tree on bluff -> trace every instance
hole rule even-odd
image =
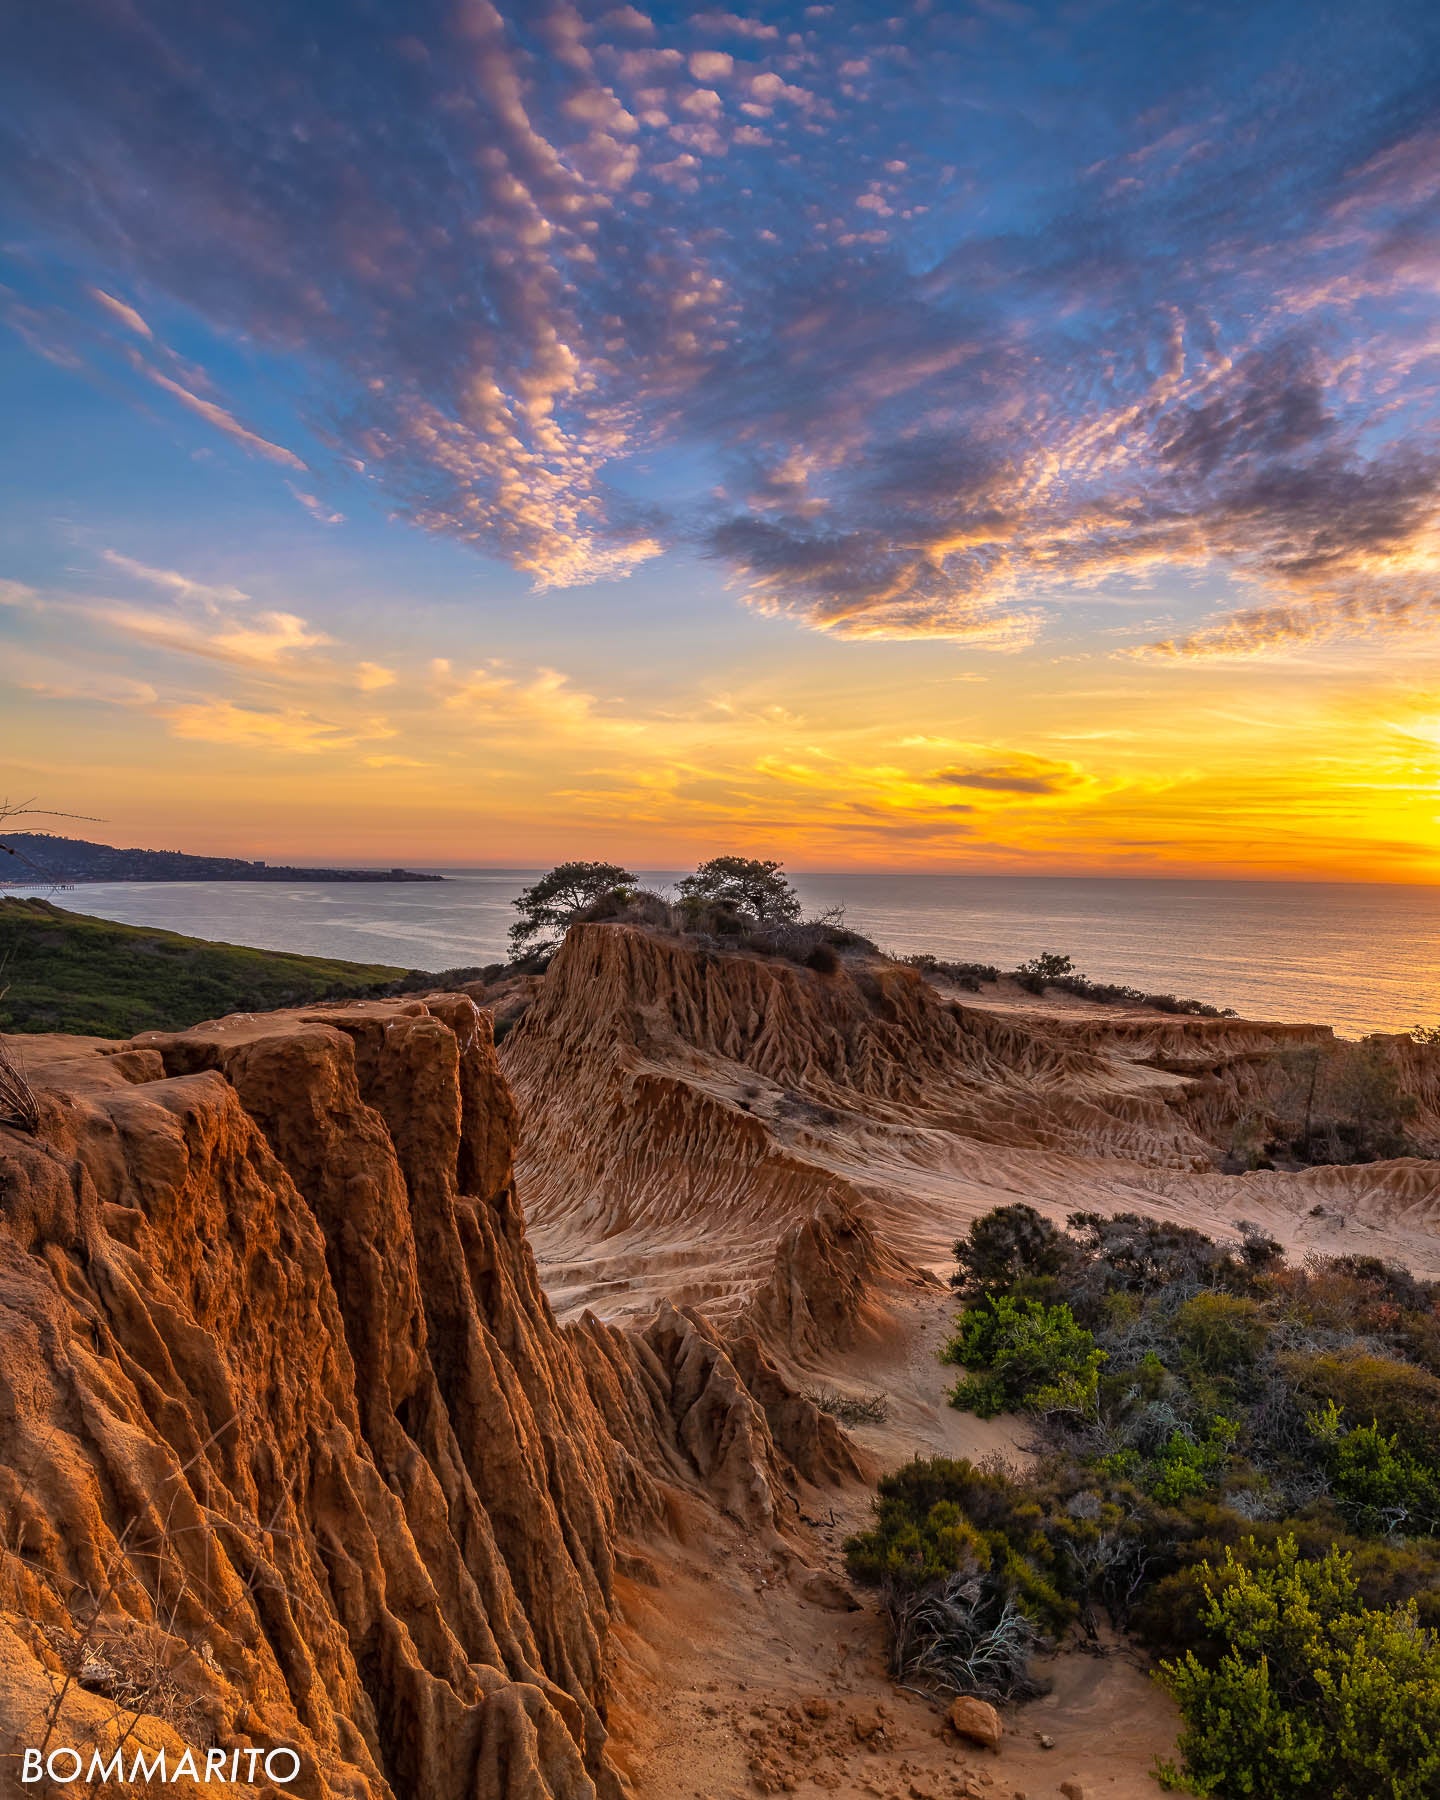
[[[508,932],[512,955],[517,959],[533,954],[545,954],[554,950],[570,925],[595,902],[617,891],[633,890],[637,878],[622,866],[602,862],[568,861],[552,869],[537,882],[524,889],[512,904],[520,916]]]
[[[711,858],[678,884],[682,902],[697,906],[727,906],[751,915],[761,924],[778,924],[796,922],[801,916],[801,901],[786,877],[779,862],[729,855]]]

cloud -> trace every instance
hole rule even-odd
[[[291,612],[266,611],[204,624],[181,616],[154,612],[112,601],[74,603],[73,610],[106,629],[162,649],[242,667],[273,668],[296,654],[330,644],[334,640]]]
[[[632,5],[625,5],[614,9],[602,16],[599,22],[600,28],[607,31],[626,31],[652,37],[656,31],[653,21],[645,14]]]
[[[1202,662],[1280,657],[1339,638],[1379,643],[1398,634],[1433,631],[1440,622],[1440,580],[1432,572],[1423,577],[1365,579],[1352,592],[1315,590],[1293,603],[1242,609],[1180,636],[1155,640],[1123,650],[1121,654],[1135,660],[1157,662]]]
[[[1440,342],[1432,317],[1440,260],[1434,26],[1399,0],[1389,30],[1342,8],[1236,35],[1221,10],[1072,9],[1038,34],[1018,9],[911,8],[900,32],[873,9],[767,4],[762,13],[470,1],[416,13],[398,50],[390,20],[267,10],[237,43],[215,9],[178,9],[152,30],[132,8],[94,8],[78,33],[52,8],[28,8],[0,80],[15,206],[53,242],[71,243],[96,303],[135,336],[150,328],[117,292],[163,296],[254,362],[247,386],[232,347],[224,407],[162,350],[128,346],[134,370],[247,451],[299,473],[301,458],[244,423],[273,392],[304,392],[307,419],[336,456],[360,463],[399,515],[525,570],[540,588],[619,581],[673,546],[713,556],[758,611],[842,638],[937,636],[1008,651],[1031,641],[1077,600],[1177,577],[1237,591],[1235,617],[1156,633],[1146,655],[1262,654],[1338,633],[1429,629],[1434,607],[1398,590],[1429,581],[1440,480]],[[37,293],[7,299],[7,316],[47,355],[69,355]],[[1085,107],[1058,101],[1077,66],[1088,70]],[[318,518],[335,519],[308,483],[293,492]]]
[[[606,731],[630,734],[640,727],[599,714],[596,697],[572,687],[568,676],[551,668],[540,668],[523,677],[508,673],[506,665],[497,660],[460,674],[445,659],[436,659],[431,668],[431,686],[446,711],[475,726],[490,727],[526,721],[552,731]]]
[[[357,665],[354,677],[354,685],[362,692],[371,692],[378,691],[393,685],[397,678],[394,670],[373,662],[365,661]]]
[[[157,690],[148,682],[117,674],[72,671],[62,676],[20,680],[17,685],[42,698],[129,707],[151,708],[158,700]]]
[[[290,450],[272,442],[250,430],[224,408],[199,396],[141,359],[137,364],[143,374],[206,422],[252,452],[301,471],[306,470],[306,464]]]
[[[289,490],[297,501],[320,522],[327,525],[337,525],[345,522],[345,515],[339,511],[331,509],[314,494],[298,488],[292,483],[287,483]]]
[[[194,600],[209,604],[225,604],[245,602],[249,597],[247,593],[231,585],[200,582],[177,571],[155,568],[108,548],[101,552],[104,561],[136,579],[164,589],[182,600]]]
[[[240,705],[226,699],[216,698],[162,708],[159,712],[175,737],[197,742],[307,756],[350,750],[370,737],[390,735],[385,729],[356,730],[297,709],[271,711]]]
[[[89,291],[93,299],[116,318],[131,331],[145,339],[153,339],[154,334],[147,322],[132,306],[103,290],[92,287]]]
[[[1030,757],[1001,764],[994,764],[971,768],[951,767],[937,770],[931,778],[940,784],[1002,794],[1052,797],[1070,792],[1084,784],[1084,777],[1073,764],[1049,762],[1039,758]]]
[[[716,10],[697,14],[692,20],[693,27],[697,32],[712,35],[725,35],[760,40],[776,40],[781,33],[775,24],[749,17]]]

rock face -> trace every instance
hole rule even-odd
[[[946,1264],[954,1236],[985,1208],[1023,1197],[1060,1218],[1079,1208],[1139,1207],[1229,1231],[1239,1202],[1255,1217],[1318,1203],[1294,1177],[1248,1178],[1244,1190],[1213,1171],[1239,1120],[1262,1108],[1282,1054],[1333,1041],[1328,1028],[1097,1009],[1043,1013],[952,996],[913,967],[861,956],[824,972],[618,924],[572,928],[501,1055],[526,1115],[520,1174],[547,1292],[563,1318],[589,1307],[609,1318],[644,1315],[666,1294],[756,1331],[779,1357],[802,1364],[863,1334],[885,1288]],[[1369,1178],[1344,1171],[1340,1186],[1359,1195]],[[1410,1070],[1440,1052],[1409,1047]],[[1435,1181],[1416,1206],[1435,1201]]]
[[[727,1509],[778,1544],[783,1496],[798,1484],[856,1470],[839,1430],[788,1390],[753,1340],[728,1345],[694,1314],[668,1307],[640,1336],[587,1320],[562,1331],[540,1290],[513,1182],[516,1110],[495,1058],[488,1020],[467,998],[451,997],[231,1020],[122,1047],[83,1040],[30,1040],[26,1058],[42,1112],[38,1138],[0,1130],[0,1789],[25,1744],[295,1748],[307,1800],[613,1800],[625,1790],[606,1753],[606,1648],[620,1539],[660,1529],[680,1490]]]

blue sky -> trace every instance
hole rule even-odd
[[[627,819],[662,856],[726,824],[834,858],[1035,856],[1038,817],[977,822],[943,795],[945,769],[985,770],[1063,762],[1054,739],[1131,732],[1266,677],[1285,705],[1247,713],[1246,749],[1315,782],[1314,743],[1363,716],[1369,770],[1429,732],[1436,582],[1440,17],[1431,5],[980,4],[639,6],[557,0],[208,6],[143,0],[53,0],[0,23],[0,548],[16,790],[54,792],[57,806],[122,766],[138,806],[102,795],[115,827],[250,843],[286,768],[329,818],[356,806],[341,759],[395,786],[386,818],[426,817],[425,844],[444,836],[445,805],[420,790],[489,756],[522,711],[549,751],[517,776],[527,798],[494,818],[506,854],[526,859]],[[1143,779],[1123,758],[1055,782],[1094,827],[1054,855],[1129,867],[1111,800]],[[897,819],[815,821],[815,787],[780,774],[813,749],[886,788]],[[1431,864],[1432,815],[1402,825],[1389,797],[1374,845],[1398,869]],[[1157,748],[1171,783],[1237,780],[1180,731]],[[1212,832],[1200,817],[1159,855],[1214,867]],[[945,740],[961,761],[924,768],[921,740]],[[1337,815],[1326,787],[1309,856]],[[202,765],[186,787],[167,747]]]

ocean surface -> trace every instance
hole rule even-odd
[[[794,882],[809,910],[843,905],[847,923],[895,954],[919,952],[1010,967],[1042,950],[1067,953],[1085,975],[1235,1008],[1249,1017],[1329,1023],[1349,1035],[1440,1021],[1440,887],[982,876],[895,873],[798,875]],[[59,905],[118,921],[158,926],[209,939],[435,970],[501,960],[514,897],[540,870],[449,871],[444,884],[308,884],[209,882],[82,885],[48,895]],[[670,888],[680,877],[676,872],[644,872],[645,885]]]

